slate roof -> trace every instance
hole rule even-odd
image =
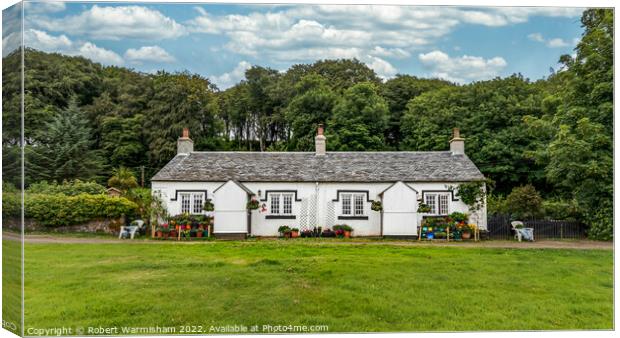
[[[465,181],[479,180],[484,178],[473,162],[465,155],[454,155],[448,150],[438,152],[328,152],[323,156],[316,156],[314,152],[193,152],[189,154],[178,154],[151,179],[155,181],[224,181],[233,180],[241,182],[387,182],[401,181],[410,182]]]

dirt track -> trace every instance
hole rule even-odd
[[[594,249],[613,250],[613,242],[608,242],[585,240],[544,240],[533,242],[499,241],[459,242],[420,242],[413,240],[366,240],[362,239],[358,240],[353,239],[345,241],[330,240],[320,241],[304,241],[305,244],[322,245],[382,245],[405,246],[422,246],[426,247],[441,246],[447,246],[477,248],[510,248],[533,249],[551,248],[564,249]],[[119,240],[112,237],[108,238],[90,237],[75,237],[55,235],[38,235],[26,235],[25,239],[27,243],[49,243],[72,244],[121,243],[128,244],[160,244],[209,245],[219,242],[200,242],[150,241],[142,239],[136,240]],[[3,232],[3,240],[20,240],[19,235],[11,232]],[[259,241],[274,241],[278,239],[262,239]],[[248,245],[253,241],[247,241]]]

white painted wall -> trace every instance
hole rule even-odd
[[[305,182],[242,182],[245,186],[255,193],[261,192],[259,199],[261,204],[266,204],[267,212],[252,211],[251,220],[252,236],[278,236],[277,229],[281,224],[299,228],[319,226],[330,228],[335,224],[350,224],[354,229],[353,236],[379,236],[381,229],[381,213],[370,210],[370,202],[365,201],[365,213],[369,220],[340,220],[341,208],[340,200],[335,202],[338,190],[356,190],[369,191],[369,200],[380,200],[378,194],[390,186],[393,182],[379,183],[325,183]],[[247,193],[232,182],[230,187],[226,187],[226,193],[219,193],[214,195],[213,191],[225,182],[152,182],[153,191],[161,191],[171,215],[180,214],[180,200],[171,202],[176,190],[208,190],[208,197],[213,200],[216,210],[215,224],[217,233],[218,217],[223,223],[231,225],[221,229],[228,232],[245,232],[245,224],[240,211],[245,212]],[[423,215],[417,213],[417,202],[409,204],[406,199],[421,199],[423,190],[448,190],[449,186],[458,184],[450,182],[432,182],[426,183],[404,182],[419,193],[414,197],[408,192],[391,202],[383,201],[384,209],[391,211],[390,222],[397,225],[399,217],[394,212],[400,208],[409,213],[406,217],[411,217],[411,211],[415,210],[416,225],[420,225]],[[298,199],[303,201],[293,201],[293,213],[296,219],[266,219],[269,213],[269,200],[264,201],[267,190],[296,190]],[[471,222],[478,224],[481,229],[486,229],[486,207],[477,214],[470,217]],[[468,207],[460,201],[449,200],[449,212],[468,212]],[[410,234],[410,229],[393,230],[400,234]],[[389,205],[394,202],[399,204],[393,207]],[[389,199],[393,196],[383,196]],[[416,228],[413,234],[418,234]]]

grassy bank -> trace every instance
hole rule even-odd
[[[131,327],[198,325],[206,333],[214,325],[328,325],[330,331],[425,331],[448,330],[573,329],[608,329],[612,327],[613,293],[612,250],[536,250],[441,247],[401,247],[376,245],[354,246],[325,246],[277,241],[255,242],[224,242],[190,245],[72,244],[26,244],[26,328],[48,328],[70,324],[74,326]]]

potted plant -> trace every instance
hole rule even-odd
[[[180,225],[178,224],[176,225],[175,226],[175,227],[170,229],[170,236],[174,238],[176,238],[179,230],[180,229]]]
[[[163,224],[162,227],[161,231],[162,233],[162,238],[165,239],[163,240],[168,239],[170,231],[169,225],[167,224]]]
[[[156,236],[154,237],[158,238],[162,238],[163,236],[163,226],[168,227],[168,224],[166,223],[164,223],[158,227],[157,226]]]
[[[299,237],[299,229],[297,228],[292,228],[291,231],[291,236],[292,238],[296,238]]]
[[[259,208],[259,202],[253,195],[251,199],[247,204],[247,206],[246,204],[247,210],[255,210]]]
[[[331,238],[336,237],[336,233],[333,231],[329,229],[322,230],[321,237]]]
[[[286,233],[286,232],[291,230],[289,226],[285,225],[283,225],[278,228],[278,233],[279,233],[281,237],[285,237]]]
[[[343,225],[336,225],[332,228],[337,232],[337,235],[341,234],[343,238],[350,238],[353,228],[346,224],[341,224]]]
[[[429,213],[431,210],[430,206],[424,203],[419,203],[418,209],[417,212],[420,213]]]
[[[204,233],[204,227],[202,223],[198,226],[198,228],[196,232],[196,237],[198,238],[202,238]]]
[[[381,201],[377,201],[373,200],[371,204],[371,210],[379,212],[382,211],[383,207],[382,208],[382,203]]]
[[[305,230],[301,232],[300,236],[303,238],[307,238],[314,237],[313,234],[314,234],[312,230]]]
[[[214,205],[211,199],[206,199],[206,200],[203,206],[203,210],[209,212],[214,211]]]

